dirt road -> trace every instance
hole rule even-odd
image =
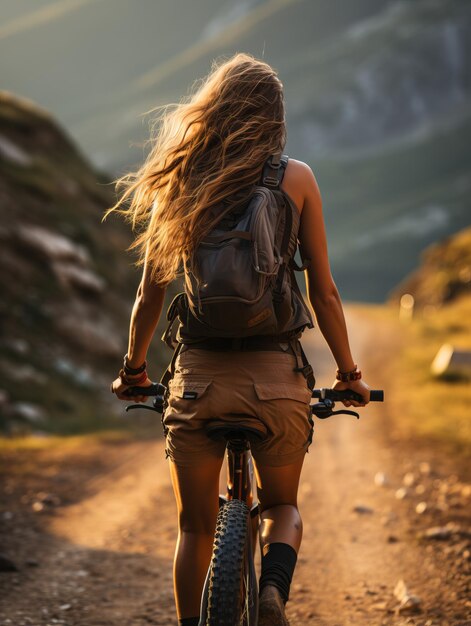
[[[300,507],[304,522],[304,537],[287,612],[293,625],[335,626],[392,625],[443,626],[471,625],[471,605],[469,593],[470,552],[469,503],[471,488],[453,470],[452,461],[435,456],[432,451],[393,441],[387,424],[393,419],[386,404],[364,408],[360,422],[346,416],[316,422],[314,442],[306,459],[300,491]],[[0,625],[134,626],[175,624],[171,576],[175,531],[175,508],[161,440],[91,449],[80,466],[75,458],[47,460],[22,480],[37,476],[28,489],[13,477],[6,481],[2,529],[9,542],[2,551],[13,559],[19,571],[0,574],[2,590]],[[347,311],[357,360],[369,366],[368,383],[388,390],[378,357],[396,337],[388,322],[373,324],[366,308],[350,306]],[[315,368],[319,387],[331,384],[333,365],[318,333],[312,333],[305,345]],[[102,455],[98,469],[91,461]],[[376,360],[367,355],[375,348]],[[398,586],[402,579],[407,589]]]

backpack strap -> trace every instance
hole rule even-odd
[[[297,366],[293,371],[301,372],[305,378],[307,385],[310,390],[314,389],[316,381],[312,366],[310,364],[304,351],[301,343],[297,337],[290,342],[296,356]]]
[[[293,257],[290,261],[290,267],[292,270],[300,272],[305,270],[310,267],[311,261],[311,259],[303,259],[301,265],[298,264],[294,258]]]
[[[283,178],[288,161],[288,156],[284,155],[280,152],[270,155],[266,161],[263,168],[260,183],[262,185],[272,189],[279,189]]]
[[[177,343],[175,335],[175,325],[178,315],[178,310],[186,296],[186,292],[180,292],[172,300],[167,310],[167,315],[166,315],[168,324],[161,338],[161,339],[170,349],[174,349],[177,347]]]

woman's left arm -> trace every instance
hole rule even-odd
[[[127,363],[130,368],[137,369],[145,362],[148,350],[162,311],[166,288],[158,284],[152,279],[150,266],[146,259],[144,266],[142,278],[138,288],[130,319],[129,338],[127,356]],[[124,385],[119,376],[112,384],[111,389],[121,400],[130,400],[129,396],[122,396],[123,392],[131,385]],[[137,401],[146,401],[146,396],[136,396],[131,399]],[[152,382],[147,378],[144,382],[140,382],[138,386],[147,386]],[[139,374],[135,376],[126,376],[131,382],[133,378],[139,379],[143,374]]]

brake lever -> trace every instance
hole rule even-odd
[[[153,400],[152,405],[148,405],[144,403],[128,405],[126,406],[125,411],[127,412],[134,409],[145,409],[153,411],[162,414],[164,409],[165,400],[163,396],[156,396]]]
[[[358,420],[360,417],[360,415],[356,412],[348,410],[337,410],[339,411],[334,411],[330,414],[333,415],[344,414],[351,415],[357,418]]]
[[[333,415],[344,414],[351,415],[359,419],[360,415],[354,411],[346,410],[342,410],[334,411],[335,403],[329,399],[325,399],[311,406],[311,410],[314,415],[319,419],[326,419]]]
[[[145,409],[158,412],[156,408],[152,406],[147,405],[143,403],[139,404],[126,405],[125,410],[127,412],[134,409]]]

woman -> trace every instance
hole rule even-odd
[[[211,443],[204,433],[204,420],[215,413],[234,419],[242,413],[266,422],[271,436],[253,451],[261,510],[260,540],[262,552],[262,572],[260,582],[260,625],[288,624],[284,612],[302,534],[302,523],[297,507],[297,491],[302,464],[312,433],[308,405],[310,395],[303,374],[296,370],[296,356],[287,347],[266,350],[213,350],[194,346],[182,353],[175,362],[175,375],[181,383],[194,376],[205,393],[198,401],[179,397],[171,383],[165,420],[170,470],[178,508],[179,532],[174,564],[174,583],[177,612],[180,626],[197,626],[203,584],[210,559],[218,505],[218,483],[224,445]],[[139,252],[144,271],[131,316],[128,352],[119,377],[112,384],[112,391],[122,400],[130,400],[123,394],[131,384],[149,385],[146,369],[146,354],[162,310],[166,287],[174,278],[214,222],[215,209],[250,191],[258,183],[266,158],[284,149],[286,134],[282,85],[274,70],[267,64],[241,52],[216,66],[190,99],[179,104],[172,112],[164,111],[151,152],[140,170],[117,181],[127,188],[113,208],[125,214],[139,233],[133,245]],[[319,188],[313,173],[306,163],[289,159],[281,187],[293,200],[301,220],[298,235],[302,256],[311,261],[306,272],[308,297],[320,328],[337,363],[339,375],[333,386],[338,389],[350,388],[362,395],[363,403],[345,401],[344,405],[364,406],[369,400],[369,391],[351,355],[341,302],[330,272]],[[259,391],[280,381],[293,391],[275,399]],[[219,403],[217,411],[213,411],[216,395]],[[128,208],[118,208],[129,199]]]

